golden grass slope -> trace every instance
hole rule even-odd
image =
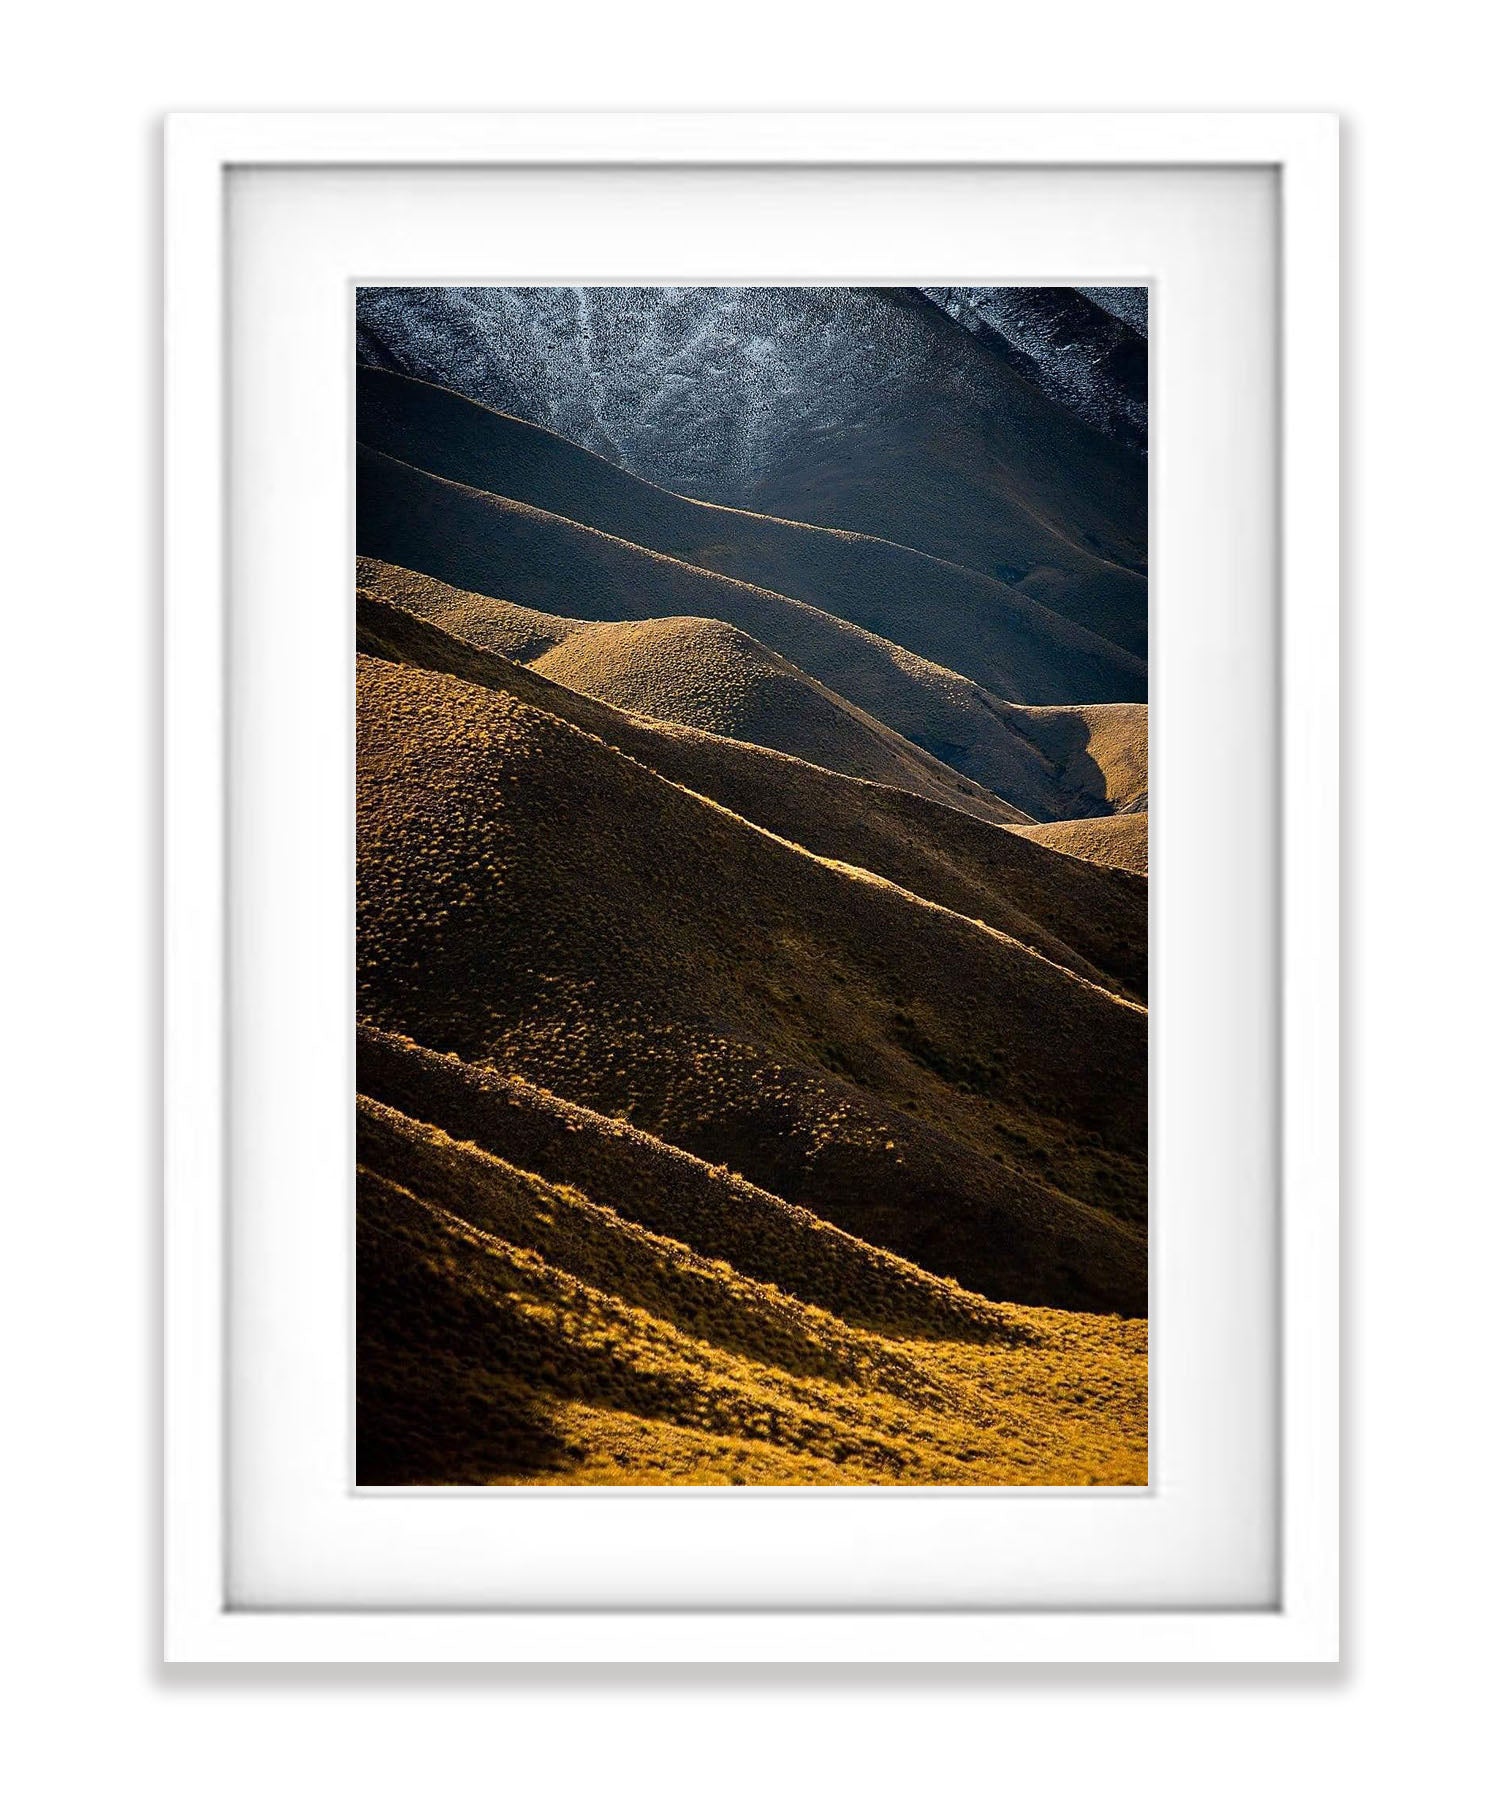
[[[1144,1322],[973,1305],[975,1326],[961,1340],[911,1339],[864,1329],[624,1218],[604,1200],[545,1180],[376,1102],[361,1100],[359,1117],[358,1470],[360,1484],[558,1482],[583,1483],[1142,1483],[1146,1477],[1146,1334]]]
[[[1144,1000],[1146,976],[1146,887],[1134,877],[1087,868],[997,828],[1017,816],[984,790],[940,791],[938,799],[846,778],[790,757],[692,729],[652,723],[556,687],[546,680],[361,590],[356,606],[360,650],[448,675],[529,701],[598,737],[666,778],[821,856],[865,868],[920,896],[971,918],[982,919],[1076,973]],[[943,778],[955,788],[960,779],[942,768]]]
[[[539,706],[438,674],[360,657],[358,765],[360,1015],[367,1023],[505,1070],[593,1111],[611,1114],[990,1298],[1139,1314],[1145,1305],[1145,1015],[1141,1008],[1054,964],[1013,938],[859,869],[821,859],[682,788]]]
[[[1018,834],[1056,850],[1107,867],[1129,871],[1144,877],[1148,874],[1148,815],[1144,811],[1095,819],[1073,820],[1016,828]]]
[[[1144,578],[1069,540],[1019,508],[1008,535],[1030,581],[1046,590],[1057,611],[1009,582],[893,541],[884,527],[851,532],[688,499],[634,476],[548,430],[498,412],[436,385],[366,366],[358,372],[358,436],[370,448],[445,479],[512,499],[683,561],[807,602],[970,677],[994,693],[1042,699],[1073,665],[1106,663],[1125,684],[1143,681],[1146,614]],[[1107,698],[1135,697],[1128,684]]]

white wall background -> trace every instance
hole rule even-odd
[[[1157,1],[881,10],[790,1],[523,7],[266,0],[245,8],[144,2],[27,10],[8,36],[4,107],[7,269],[0,291],[5,806],[3,1106],[4,1636],[8,1763],[25,1795],[86,1795],[126,1782],[161,1796],[482,1791],[848,1794],[1001,1790],[1130,1796],[1320,1794],[1362,1785],[1453,1795],[1483,1786],[1494,1627],[1496,1169],[1485,1142],[1495,1104],[1496,754],[1488,726],[1496,659],[1496,305],[1492,57],[1479,43],[1479,10],[1445,0],[1399,13],[1320,0],[1273,0],[1249,10]],[[156,1007],[158,116],[170,107],[609,105],[1335,107],[1346,115],[1349,548],[1347,571],[1348,961],[1347,1658],[1339,1671],[549,1674],[480,1671],[161,1671],[156,1648]]]

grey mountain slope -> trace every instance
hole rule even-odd
[[[639,479],[550,431],[492,410],[441,387],[367,367],[357,377],[359,441],[429,473],[552,512],[639,545],[817,606],[973,679],[1000,697],[1034,702],[1142,698],[1146,669],[1139,659],[999,581],[884,540],[692,501]]]

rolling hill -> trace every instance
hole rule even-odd
[[[423,470],[360,445],[358,532],[360,550],[461,586],[551,611],[589,617],[600,603],[569,605],[594,589],[618,599],[621,590],[637,590],[646,616],[677,614],[728,618],[728,610],[773,609],[786,616],[828,620],[835,615],[751,582],[738,580],[538,507]],[[988,644],[984,661],[1002,699],[1047,704],[1140,700],[1145,694],[1145,666],[1115,646],[1031,607],[1025,620],[975,618],[971,633]],[[879,644],[890,643],[861,622],[862,601],[852,607],[855,617],[835,620],[846,638],[857,632]],[[938,634],[946,641],[964,633],[965,613]]]
[[[456,591],[367,560],[361,565],[361,597],[379,605],[383,596],[397,596],[401,606],[480,647],[526,665],[574,691],[662,721],[690,725],[794,755],[833,771],[879,781],[1012,823],[1030,818],[886,727],[735,628],[715,620],[674,619],[612,624],[567,619]]]
[[[549,711],[661,775],[818,856],[864,868],[952,911],[985,921],[1092,981],[1144,1000],[1146,959],[1146,889],[1132,877],[1087,869],[1001,828],[1012,816],[994,799],[928,798],[899,788],[850,779],[788,756],[700,731],[653,722],[594,702],[363,591],[358,599],[358,649],[368,654],[459,678]]]
[[[815,857],[672,783],[550,712],[451,677],[361,657],[359,675],[359,1011],[364,1022],[473,1062],[490,1062],[588,1110],[612,1115],[993,1299],[1139,1314],[1144,1309],[1144,1011],[1002,934],[859,869]]]
[[[537,672],[567,687],[620,708],[780,750],[837,772],[946,797],[958,788],[905,741],[730,624],[708,619],[666,619],[583,625],[530,664]]]
[[[683,617],[718,619],[735,627],[913,744],[1037,820],[1107,811],[1098,780],[1068,751],[1068,765],[1056,765],[1037,740],[1029,709],[1019,713],[970,680],[804,603],[684,564],[520,503],[445,481],[361,447],[358,480],[358,532],[366,586],[382,581],[367,561],[385,562],[468,594],[461,607],[474,620],[487,614],[474,597],[491,598],[570,620],[621,622]],[[402,584],[401,603],[423,608],[459,630],[461,613],[451,597],[435,596],[420,604],[410,580]],[[486,640],[499,649],[515,626],[508,621]]]

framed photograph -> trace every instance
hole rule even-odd
[[[166,1657],[184,1661],[1329,1661],[1338,1657],[1338,125],[1328,115],[685,115],[176,115],[167,123]]]

